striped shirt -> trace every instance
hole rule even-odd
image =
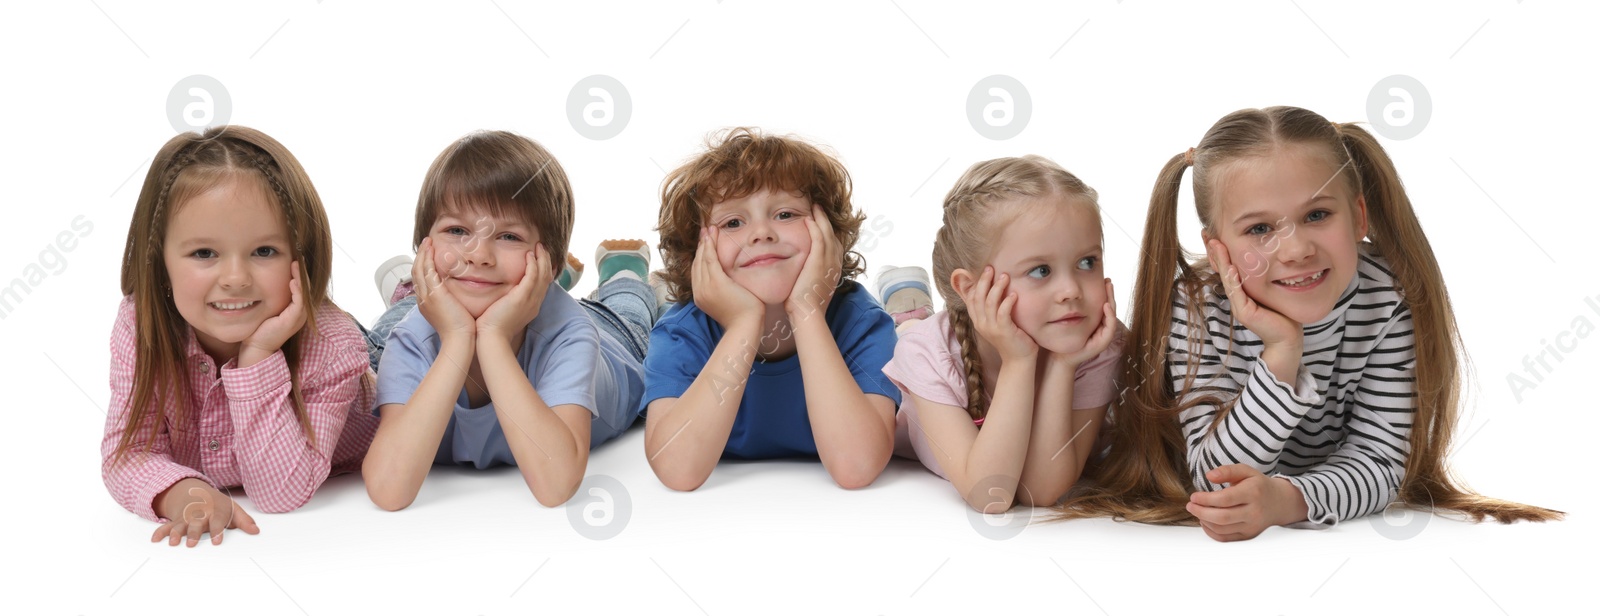
[[[1183,291],[1176,292],[1167,366],[1172,386],[1184,403],[1210,396],[1233,408],[1220,418],[1218,405],[1202,401],[1180,414],[1193,481],[1198,490],[1215,491],[1224,486],[1206,481],[1204,473],[1221,466],[1243,463],[1269,476],[1285,478],[1301,490],[1308,508],[1308,521],[1302,526],[1319,528],[1379,511],[1396,499],[1404,473],[1415,406],[1414,385],[1415,355],[1411,312],[1395,288],[1391,271],[1371,243],[1361,244],[1357,275],[1326,318],[1303,327],[1304,351],[1292,388],[1256,359],[1264,347],[1260,338],[1232,318],[1230,304],[1219,288],[1206,286],[1197,357],[1188,349],[1191,326]],[[1182,390],[1189,362],[1199,363],[1192,390]]]
[[[124,508],[152,521],[165,522],[153,510],[153,498],[183,478],[197,478],[220,490],[240,486],[262,512],[287,512],[304,505],[330,473],[356,470],[376,431],[378,420],[372,413],[374,390],[364,339],[352,318],[329,302],[317,309],[318,336],[303,336],[299,375],[301,396],[316,439],[309,442],[296,417],[291,397],[290,372],[281,350],[247,368],[238,368],[235,360],[218,367],[187,327],[183,365],[189,372],[189,416],[183,425],[174,425],[175,407],[156,396],[155,405],[162,410],[147,453],[145,439],[137,438],[121,461],[113,465],[114,454],[125,430],[133,393],[136,344],[134,304],[130,295],[121,302],[110,344],[111,406],[102,443],[102,476],[109,492]]]

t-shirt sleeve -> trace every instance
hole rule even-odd
[[[541,399],[550,407],[567,404],[577,405],[589,410],[592,416],[598,415],[595,397],[596,371],[602,359],[597,331],[591,323],[574,321],[557,331],[553,339],[546,342],[549,352],[541,353],[534,359],[539,364],[530,372],[529,377]]]
[[[959,390],[952,389],[955,384],[963,384],[965,380],[962,367],[956,365],[932,318],[905,331],[896,344],[892,359],[882,369],[883,374],[902,390],[935,403],[964,408],[966,404],[964,386]]]
[[[1115,378],[1121,362],[1127,331],[1119,321],[1113,340],[1101,353],[1078,367],[1074,379],[1072,408],[1077,409],[1092,409],[1106,406],[1116,398]]]
[[[854,323],[842,324],[844,333],[837,341],[840,351],[858,385],[864,393],[882,395],[891,399],[898,407],[902,399],[900,390],[885,374],[883,368],[894,356],[897,339],[892,316],[874,305],[868,309],[852,312]]]
[[[388,404],[404,404],[408,402],[438,355],[437,337],[431,331],[421,332],[404,321],[391,332],[378,368],[375,408]],[[460,361],[470,361],[469,357]]]
[[[710,332],[690,318],[670,314],[679,318],[665,318],[657,323],[651,333],[648,352],[644,362],[645,391],[640,403],[641,413],[656,399],[681,397],[698,376],[711,356],[712,348]]]

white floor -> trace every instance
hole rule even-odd
[[[1312,0],[1239,2],[775,2],[675,0],[634,4],[534,2],[389,3],[323,2],[144,3],[100,0],[0,6],[0,183],[5,186],[0,296],[0,385],[3,392],[6,575],[0,575],[0,613],[121,614],[507,614],[552,607],[598,613],[973,613],[1032,608],[1051,613],[1532,614],[1594,612],[1593,438],[1600,429],[1591,377],[1600,371],[1600,290],[1593,270],[1600,125],[1593,121],[1596,4],[1475,0],[1450,4]],[[854,200],[869,218],[856,247],[872,265],[927,265],[941,198],[974,161],[1033,153],[1053,158],[1100,191],[1108,271],[1127,319],[1153,176],[1226,112],[1286,103],[1375,127],[1398,168],[1446,277],[1471,365],[1453,464],[1482,493],[1571,511],[1565,523],[1503,527],[1424,517],[1387,526],[1359,519],[1324,532],[1275,529],[1248,543],[1217,545],[1195,528],[1155,528],[1095,521],[1008,527],[976,526],[950,486],[908,461],[898,461],[868,490],[840,491],[816,463],[725,464],[699,492],[670,493],[650,474],[637,430],[595,453],[589,471],[620,483],[630,504],[613,499],[615,538],[533,501],[515,471],[437,470],[412,509],[388,514],[371,506],[355,476],[335,478],[301,512],[256,516],[264,532],[190,550],[146,543],[154,526],[115,505],[100,480],[98,451],[107,403],[107,348],[128,221],[152,156],[199,99],[190,76],[213,78],[205,106],[227,121],[262,129],[289,147],[315,181],[335,236],[333,300],[369,323],[381,309],[370,272],[409,246],[418,187],[429,163],[447,143],[474,129],[509,129],[538,140],[560,159],[580,203],[572,248],[582,258],[602,238],[654,236],[661,180],[714,130],[743,124],[806,137],[834,150],[854,177]],[[618,112],[601,135],[574,111],[596,105]],[[1186,187],[1179,231],[1192,250],[1200,237]],[[979,112],[1004,109],[1008,140]],[[590,76],[617,80],[597,98]]]
[[[170,613],[174,609],[218,609],[248,613],[384,613],[508,614],[553,607],[674,614],[823,613],[873,614],[970,613],[1018,607],[1061,613],[1391,613],[1534,614],[1563,612],[1586,591],[1592,569],[1560,564],[1559,559],[1591,560],[1594,547],[1592,523],[1582,517],[1550,525],[1475,525],[1425,516],[1395,521],[1381,533],[1382,518],[1357,520],[1328,531],[1271,530],[1252,542],[1218,545],[1193,528],[1163,528],[1099,521],[1042,524],[1043,511],[1014,510],[1015,519],[974,520],[949,485],[911,461],[897,459],[872,487],[850,493],[833,486],[818,463],[797,462],[725,463],[697,493],[675,493],[659,485],[642,459],[642,431],[636,429],[595,453],[590,472],[614,478],[611,503],[586,506],[607,527],[581,522],[585,505],[548,509],[534,502],[515,470],[436,468],[414,506],[392,514],[371,506],[357,476],[335,477],[304,509],[285,515],[256,514],[261,535],[228,534],[222,546],[177,547],[145,543],[154,526],[116,507],[103,492],[73,498],[70,506],[45,506],[52,521],[13,526],[29,556],[7,581],[9,600],[57,613]],[[611,539],[593,539],[579,532],[619,528]]]

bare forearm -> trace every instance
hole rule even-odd
[[[800,363],[808,416],[820,459],[836,482],[847,488],[862,487],[871,483],[883,471],[893,450],[893,415],[883,414],[860,388],[844,359],[824,319],[814,318],[795,321],[796,346]]]
[[[552,507],[568,501],[581,481],[588,455],[587,438],[580,448],[572,430],[545,402],[529,381],[509,343],[500,339],[479,341],[478,356],[488,391],[510,450],[526,482],[540,503]]]
[[[997,501],[1008,509],[1018,496],[1016,492],[1027,462],[1027,447],[1034,424],[1033,411],[1035,396],[1035,358],[1021,358],[1002,363],[995,389],[995,394],[988,407],[982,429],[977,434],[960,477],[951,476],[952,482],[973,507],[993,507]],[[987,493],[996,488],[1002,490],[1004,494]]]
[[[1303,348],[1303,340],[1297,338],[1289,341],[1265,344],[1259,360],[1265,362],[1272,375],[1282,382],[1294,389],[1301,364]]]
[[[1054,504],[1076,480],[1081,470],[1077,448],[1070,446],[1089,429],[1072,409],[1072,398],[1076,367],[1056,358],[1047,358],[1039,371],[1038,392],[1033,411],[1033,429],[1028,444],[1027,461],[1023,469],[1021,483],[1024,488],[1020,496],[1028,505],[1043,506]]]
[[[428,473],[465,382],[475,347],[473,339],[455,339],[444,342],[439,354],[414,393],[404,406],[386,411],[363,464],[363,476],[371,499],[381,507],[391,511],[406,507],[413,501]]]
[[[692,490],[700,486],[710,475],[725,448],[745,392],[755,354],[759,324],[736,324],[726,331],[694,382],[666,411],[648,414],[646,429],[646,454],[651,467],[664,484],[675,490]]]

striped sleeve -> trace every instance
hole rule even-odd
[[[1303,365],[1294,376],[1293,388],[1271,373],[1264,362],[1253,356],[1241,355],[1241,349],[1257,343],[1245,338],[1243,325],[1232,324],[1233,331],[1222,337],[1233,341],[1233,357],[1227,357],[1214,345],[1211,328],[1228,329],[1230,319],[1209,319],[1197,324],[1189,324],[1187,308],[1180,303],[1174,307],[1167,365],[1173,391],[1179,392],[1179,402],[1187,407],[1179,416],[1187,447],[1187,458],[1195,487],[1212,492],[1225,486],[1209,482],[1204,476],[1212,469],[1233,464],[1245,464],[1263,473],[1273,473],[1285,446],[1306,414],[1322,402],[1314,380]],[[1185,388],[1191,363],[1198,369],[1192,386]],[[1190,349],[1190,329],[1200,329],[1194,337],[1199,346]]]
[[[1367,362],[1355,387],[1344,439],[1326,461],[1294,476],[1281,475],[1301,490],[1308,506],[1307,527],[1319,528],[1379,511],[1397,499],[1409,450],[1409,441],[1415,410],[1415,356],[1413,328],[1409,309],[1402,304],[1377,344],[1366,358]]]

